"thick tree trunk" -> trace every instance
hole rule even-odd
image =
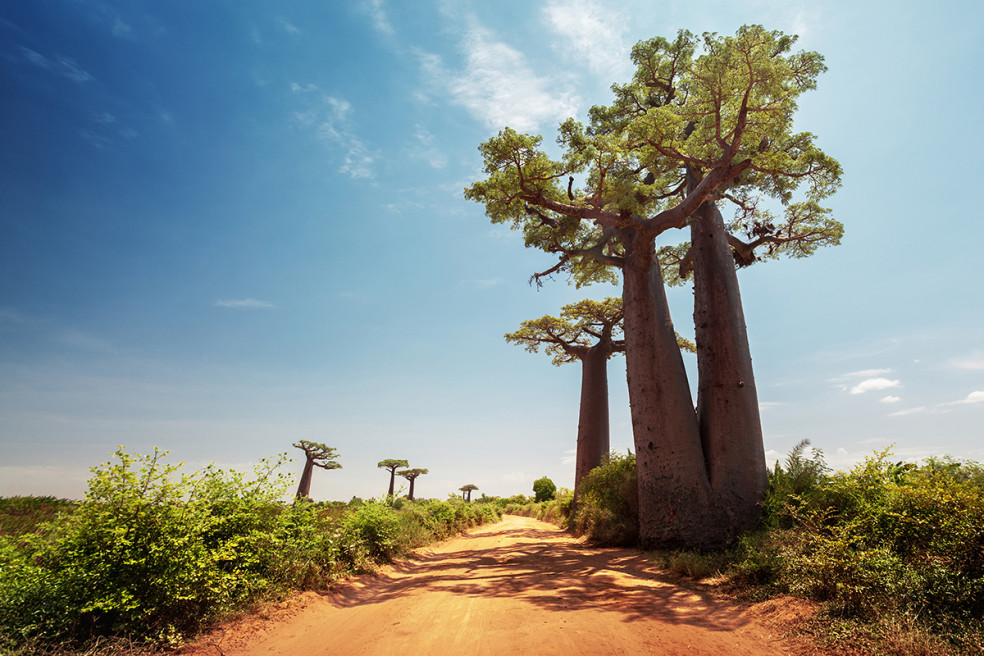
[[[719,529],[726,519],[726,513],[716,499],[707,476],[696,416],[684,365],[667,305],[664,285],[654,253],[652,240],[625,228],[621,236],[626,251],[623,278],[624,327],[628,383],[637,465],[639,492],[640,540],[645,547],[711,547],[720,545],[725,541]]]
[[[415,478],[411,478],[409,481],[409,485],[408,500],[413,502],[414,498],[414,486]]]
[[[296,496],[297,499],[308,498],[310,495],[310,487],[313,473],[314,461],[311,457],[307,457],[297,491]]]
[[[691,226],[695,306],[694,314],[699,377],[697,403],[698,422],[711,485],[732,515],[732,535],[755,524],[761,515],[761,503],[767,488],[767,473],[757,395],[735,265],[722,217],[714,202],[707,202],[695,213]]]
[[[607,364],[611,350],[611,344],[600,343],[586,350],[581,357],[582,369],[582,378],[577,443],[574,495],[576,499],[581,481],[588,472],[601,465],[604,456],[608,454],[610,447],[609,410],[608,391]]]
[[[395,468],[390,471],[391,475],[387,496],[391,497],[393,496],[395,487]]]

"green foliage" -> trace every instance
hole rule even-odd
[[[624,455],[613,451],[601,466],[590,471],[581,481],[578,498],[570,524],[576,535],[585,535],[594,543],[610,546],[635,545],[638,539],[638,494],[635,456],[630,452]]]
[[[561,256],[549,273],[564,271],[579,285],[601,280],[611,281],[624,251],[615,234],[628,224],[650,236],[684,226],[700,202],[713,196],[734,204],[735,215],[729,226],[741,263],[784,256],[803,258],[822,246],[839,244],[843,229],[820,204],[840,186],[841,166],[817,147],[813,134],[792,132],[798,96],[816,87],[817,78],[826,68],[818,52],[792,52],[796,37],[754,25],[741,27],[734,36],[696,35],[682,29],[673,41],[660,37],[637,43],[631,54],[637,69],[631,81],[613,86],[613,104],[591,108],[587,126],[569,118],[559,128],[560,160],[551,159],[542,148],[541,136],[520,134],[507,128],[480,146],[487,177],[465,189],[465,198],[482,203],[491,220],[523,231],[526,245]],[[686,190],[685,175],[698,170],[703,179],[698,188]],[[583,188],[566,187],[575,175],[584,181]],[[770,207],[781,209],[786,216],[774,216]],[[686,248],[672,256],[682,261]]]
[[[828,633],[834,630],[872,643],[871,653],[885,653],[889,644],[936,644],[931,650],[911,653],[943,653],[939,640],[957,645],[954,653],[980,653],[980,649],[963,651],[959,645],[978,644],[984,633],[984,468],[973,462],[961,463],[948,458],[931,458],[920,464],[891,461],[889,449],[875,454],[846,473],[830,473],[817,450],[807,457],[805,443],[799,444],[787,458],[784,467],[778,464],[771,476],[765,530],[745,536],[728,552],[732,581],[738,585],[802,595],[825,603]],[[900,626],[908,627],[903,638],[897,632]]]
[[[304,451],[306,458],[312,461],[313,465],[323,469],[330,470],[343,468],[341,464],[337,462],[339,456],[336,449],[321,443],[304,440],[301,440],[297,443],[293,444],[294,447]]]
[[[537,502],[549,501],[555,498],[557,487],[548,477],[545,476],[533,482],[533,488],[536,503]]]
[[[239,473],[210,467],[191,475],[180,474],[178,466],[167,465],[158,450],[149,456],[131,456],[121,446],[114,460],[94,469],[87,496],[72,513],[59,513],[35,531],[0,537],[0,653],[25,645],[80,644],[118,635],[137,642],[174,643],[216,617],[261,599],[279,596],[291,590],[318,587],[348,572],[372,569],[373,564],[476,524],[499,519],[496,506],[472,508],[462,503],[407,504],[403,513],[379,501],[356,504],[313,504],[302,499],[290,506],[281,502],[290,478],[277,472],[285,457],[260,463],[251,480]]]
[[[504,500],[504,513],[530,517],[543,521],[566,527],[568,523],[573,505],[573,491],[564,488],[557,490],[554,497],[550,500],[537,502],[521,495]]]
[[[621,298],[610,297],[601,302],[588,299],[563,306],[560,318],[546,315],[538,319],[523,321],[519,330],[505,335],[505,341],[523,346],[529,352],[538,352],[541,345],[556,365],[578,361],[593,346],[602,345],[610,349],[608,356],[624,350],[624,345],[620,340],[623,314]]]
[[[59,513],[70,512],[76,507],[77,502],[50,496],[16,496],[4,498],[0,497],[0,536],[6,535],[14,536],[35,531],[39,526],[54,519]]]

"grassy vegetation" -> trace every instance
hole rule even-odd
[[[372,570],[375,565],[423,545],[499,517],[497,506],[449,501],[383,503],[375,501],[345,504],[281,503],[289,481],[277,472],[283,460],[265,461],[249,479],[240,473],[209,467],[190,476],[165,463],[162,453],[134,457],[120,448],[115,460],[94,469],[86,499],[79,503],[37,498],[16,498],[0,500],[0,654],[128,652],[132,645],[171,646],[223,615],[296,590],[321,587],[344,575]]]
[[[694,579],[712,579],[746,598],[761,599],[777,595],[796,595],[822,603],[822,611],[807,627],[817,640],[839,654],[959,655],[984,654],[984,467],[976,463],[932,458],[920,464],[893,462],[887,450],[870,457],[849,472],[830,472],[819,453],[802,443],[772,473],[762,526],[723,552],[663,551],[652,555],[663,568]],[[635,543],[635,472],[633,456],[613,454],[606,465],[590,473],[572,516],[569,503],[533,504],[506,510],[555,521],[601,545],[626,545]]]

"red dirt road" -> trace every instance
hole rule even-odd
[[[640,552],[618,549],[590,549],[552,525],[522,517],[506,516],[501,523],[475,528],[466,535],[416,552],[413,558],[373,575],[342,582],[330,591],[304,594],[266,619],[253,618],[234,623],[203,638],[183,653],[196,656],[230,656],[411,655],[470,656],[522,654],[559,656],[624,654],[767,656],[808,653],[809,648],[798,642],[777,637],[777,630],[766,618],[770,607],[742,607],[699,590],[690,590],[666,581]]]

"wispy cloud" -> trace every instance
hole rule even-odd
[[[362,10],[368,14],[371,20],[373,26],[376,31],[386,36],[393,36],[395,31],[388,18],[384,0],[364,0],[361,6]]]
[[[949,362],[950,366],[957,369],[975,371],[984,370],[984,354],[976,353],[966,357],[954,359]]]
[[[453,72],[446,69],[440,57],[427,53],[418,53],[418,60],[425,76],[431,84],[450,96],[452,102],[463,107],[486,127],[494,130],[507,126],[522,132],[537,131],[544,123],[557,122],[577,113],[578,100],[570,84],[551,77],[538,75],[527,62],[523,54],[501,41],[496,40],[490,31],[479,27],[471,30],[463,39],[462,47],[466,61],[464,71]]]
[[[280,18],[278,22],[280,26],[283,30],[289,34],[294,35],[300,34],[301,30],[285,18]]]
[[[902,400],[900,396],[888,395],[880,399],[880,403],[892,404],[900,402]]]
[[[434,135],[421,126],[418,125],[415,132],[416,145],[413,150],[412,156],[417,159],[421,159],[425,161],[434,169],[442,169],[447,165],[448,159],[447,154],[437,148],[433,145]]]
[[[968,405],[973,405],[984,404],[984,391],[973,391],[965,398],[960,400],[939,404],[942,406]]]
[[[900,380],[892,380],[881,377],[876,378],[869,378],[861,381],[855,385],[850,389],[850,393],[855,395],[865,393],[871,391],[878,391],[888,389],[896,388],[901,385]]]
[[[544,18],[548,26],[562,38],[562,43],[556,44],[556,49],[581,62],[585,62],[592,73],[609,81],[613,79],[626,79],[633,73],[625,36],[629,22],[623,12],[600,6],[595,0],[550,0],[543,9]]]
[[[292,112],[292,122],[301,129],[313,131],[318,139],[339,146],[344,152],[341,165],[338,170],[354,179],[373,179],[375,175],[374,169],[375,155],[353,131],[351,117],[353,110],[351,104],[344,100],[328,95],[322,95],[319,104],[306,110]],[[295,83],[291,88],[299,92],[307,92],[312,85],[302,86]]]
[[[900,387],[902,382],[897,379],[890,379],[883,376],[890,373],[893,369],[883,368],[877,368],[850,372],[830,379],[830,382],[835,383],[843,390],[848,391],[853,395],[863,394],[872,391],[878,391]]]
[[[461,281],[460,286],[466,286],[481,290],[489,289],[503,283],[504,279],[500,277],[485,279],[467,279]]]
[[[851,372],[842,375],[831,380],[835,382],[842,382],[862,378],[867,378],[885,375],[892,372],[892,369],[886,368],[881,368],[879,369],[869,369]]]
[[[243,309],[265,309],[275,307],[272,303],[252,298],[245,298],[241,299],[219,299],[214,302],[215,306],[224,308]]]
[[[977,390],[969,393],[965,398],[953,401],[939,403],[933,406],[922,406],[901,410],[890,414],[889,416],[905,416],[915,414],[932,414],[952,412],[955,406],[972,405],[984,405],[984,390]]]
[[[69,79],[80,84],[95,79],[92,75],[83,69],[72,59],[57,54],[49,57],[28,48],[21,47],[21,53],[24,59],[33,65]]]

